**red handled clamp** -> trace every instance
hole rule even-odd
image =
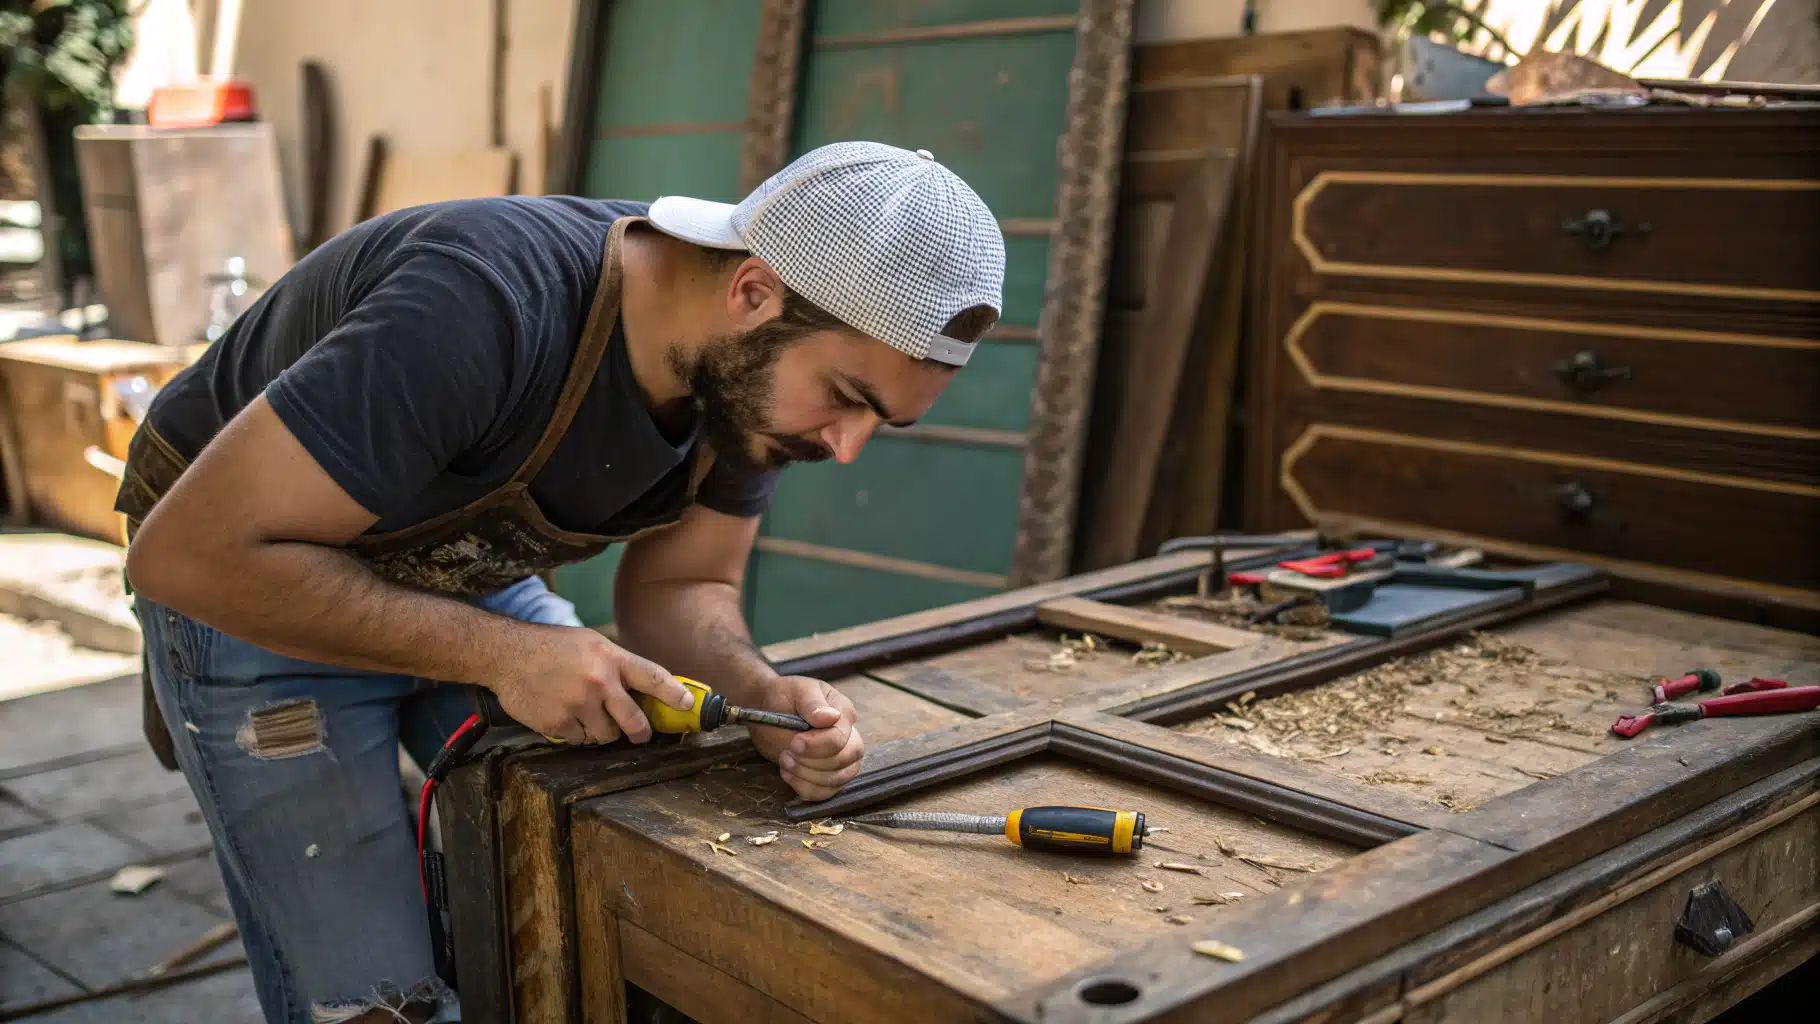
[[[1370,560],[1379,556],[1380,552],[1373,548],[1362,548],[1336,552],[1304,559],[1278,562],[1279,567],[1317,578],[1340,578],[1346,575],[1353,564]]]
[[[1659,679],[1652,689],[1653,703],[1659,704],[1671,701],[1694,692],[1706,692],[1717,690],[1721,684],[1721,679],[1718,673],[1712,670],[1703,668],[1693,670],[1681,677],[1673,680]]]
[[[1695,704],[1679,703],[1660,703],[1643,712],[1623,715],[1612,725],[1612,733],[1630,739],[1654,724],[1672,724],[1712,717],[1787,713],[1811,710],[1820,706],[1820,686],[1787,687],[1785,682],[1774,680],[1753,680],[1748,684],[1738,684],[1757,688],[1708,699]]]

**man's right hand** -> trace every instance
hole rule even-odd
[[[592,629],[561,626],[536,626],[542,635],[528,656],[508,668],[507,675],[487,683],[508,716],[546,736],[571,742],[597,744],[612,742],[624,736],[639,744],[650,740],[651,726],[631,694],[646,693],[672,708],[688,710],[695,697],[665,669],[622,648]]]

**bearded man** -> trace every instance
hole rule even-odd
[[[930,155],[872,143],[839,143],[807,153],[736,206],[672,197],[645,204],[551,196],[465,200],[406,209],[356,226],[308,255],[249,308],[207,353],[160,392],[134,441],[118,503],[131,537],[126,568],[146,642],[148,740],[187,778],[204,812],[267,1019],[274,1022],[423,1019],[454,1004],[436,975],[397,755],[399,744],[424,765],[470,711],[458,682],[488,688],[513,718],[551,737],[581,744],[650,739],[634,690],[683,709],[691,699],[671,672],[703,680],[734,703],[802,715],[814,728],[799,734],[754,726],[752,739],[802,798],[828,798],[858,772],[864,748],[852,703],[821,680],[779,676],[755,648],[739,607],[744,568],[779,470],[794,460],[852,461],[881,424],[908,425],[926,412],[1000,312],[1005,247],[996,220],[976,194]],[[594,556],[616,540],[627,543],[615,586],[616,643],[579,624],[572,606],[546,589],[539,573]]]

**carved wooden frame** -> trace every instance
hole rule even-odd
[[[688,774],[710,764],[749,757],[754,751],[742,731],[697,736],[669,751],[616,748],[556,750],[525,736],[490,738],[439,788],[436,806],[443,835],[456,972],[465,1008],[479,1019],[510,1021],[566,1018],[575,988],[571,867],[566,855],[570,808],[575,802]],[[929,655],[1036,627],[1043,604],[1072,596],[1105,602],[1139,600],[1192,589],[1212,564],[1207,553],[1190,551],[1140,561],[1029,588],[774,645],[765,652],[781,672],[837,678],[879,663]],[[942,693],[937,680],[901,687],[966,713],[985,714],[994,709],[980,687],[965,694]],[[1239,570],[1313,550],[1309,548],[1235,549],[1227,554],[1226,567]],[[507,831],[521,838],[533,830],[542,842],[501,841]]]
[[[1540,585],[1526,602],[1456,616],[1394,639],[1359,638],[1316,650],[1230,629],[1231,649],[1129,678],[1109,687],[1054,701],[1031,702],[938,672],[907,675],[890,685],[975,717],[950,729],[885,744],[869,754],[867,769],[833,800],[786,805],[783,814],[797,821],[844,814],[1002,763],[1046,753],[1075,759],[1366,849],[1435,828],[1445,815],[1393,791],[1357,784],[1297,764],[1223,747],[1212,757],[1203,746],[1161,726],[1212,712],[1247,692],[1267,696],[1313,685],[1449,641],[1465,633],[1599,594],[1607,581],[1597,576]],[[635,749],[493,751],[457,771],[439,802],[445,830],[461,846],[448,859],[458,966],[464,999],[523,1020],[572,1017],[577,990],[573,864],[569,852],[570,808],[580,801],[663,781],[753,754],[743,733],[693,737],[666,753]],[[1157,639],[1160,618],[1111,604],[1191,590],[1211,563],[1205,552],[1183,552],[1009,593],[775,646],[766,651],[781,672],[838,677],[885,660],[897,661],[1006,636],[1062,614],[1070,627],[1131,639]],[[1228,553],[1229,569],[1254,568],[1310,549],[1281,547]],[[1222,627],[1170,619],[1188,642],[1205,642]]]

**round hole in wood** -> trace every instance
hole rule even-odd
[[[1080,1000],[1090,1005],[1107,1006],[1125,1005],[1137,1001],[1141,995],[1141,990],[1134,984],[1126,980],[1117,978],[1094,978],[1084,981],[1077,989],[1077,994]]]

